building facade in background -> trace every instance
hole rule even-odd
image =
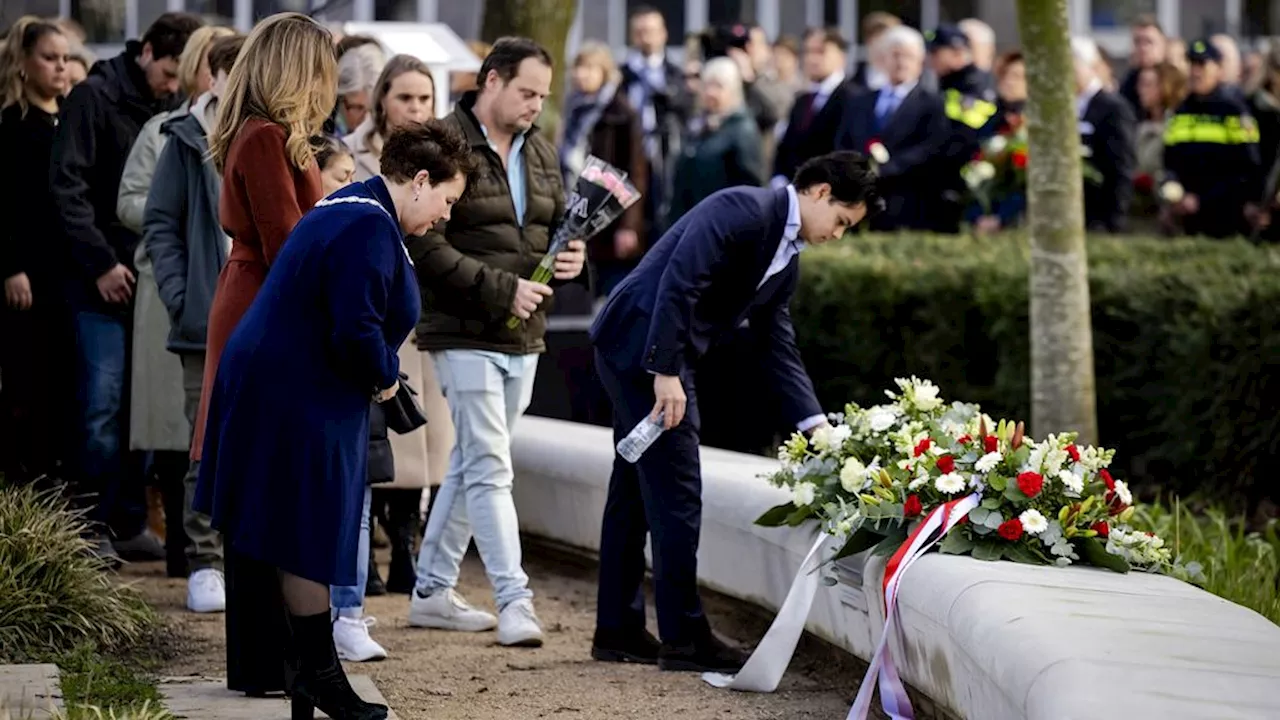
[[[1002,49],[1018,46],[1014,0],[647,0],[579,0],[579,11],[569,44],[571,55],[583,39],[600,39],[621,50],[626,41],[626,17],[632,8],[642,4],[656,6],[666,16],[673,44],[678,44],[684,35],[717,23],[758,22],[775,38],[778,34],[800,35],[807,26],[836,25],[855,41],[859,18],[872,11],[890,11],[915,26],[927,29],[941,22],[976,16],[994,27]],[[23,13],[72,16],[86,28],[90,43],[108,50],[141,33],[155,17],[166,11],[184,10],[208,16],[221,23],[247,30],[256,20],[279,11],[313,12],[321,19],[335,21],[416,21],[445,23],[465,39],[479,35],[484,2],[457,2],[450,0],[0,0],[0,23],[6,26]],[[1221,31],[1246,39],[1280,35],[1280,0],[1069,0],[1073,31],[1092,33],[1103,47],[1116,56],[1128,55],[1127,21],[1140,13],[1155,13],[1169,34],[1190,39]]]

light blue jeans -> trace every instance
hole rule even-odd
[[[457,585],[460,564],[469,542],[468,522],[494,591],[495,603],[500,610],[512,602],[532,596],[522,564],[518,520],[511,491],[514,478],[510,448],[511,430],[531,402],[538,356],[467,350],[452,350],[432,353],[443,394],[447,400],[455,430],[455,443],[451,453],[448,472],[435,497],[418,560],[419,590],[426,594]]]
[[[331,586],[331,605],[334,617],[344,617],[358,619],[362,617],[364,600],[369,568],[371,487],[366,485],[361,519],[357,553],[356,586]]]

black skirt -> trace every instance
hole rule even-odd
[[[228,543],[225,549],[226,608],[225,619],[228,689],[255,697],[286,691],[292,668],[287,614],[281,593],[278,572],[275,567],[239,553]]]

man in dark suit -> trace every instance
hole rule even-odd
[[[835,139],[835,149],[878,154],[879,190],[885,200],[886,212],[871,219],[873,229],[887,231],[902,229],[938,230],[938,209],[943,181],[938,175],[938,159],[952,131],[941,98],[920,85],[924,59],[924,39],[917,30],[900,25],[885,31],[872,49],[878,65],[886,70],[887,84],[878,91],[858,95],[848,105]],[[873,149],[877,144],[884,150],[883,154]]]
[[[715,638],[703,612],[697,589],[697,558],[701,513],[698,404],[693,383],[694,366],[714,340],[748,321],[766,349],[763,359],[788,424],[807,432],[826,423],[797,349],[788,306],[798,281],[799,253],[806,244],[820,244],[839,238],[866,216],[868,205],[878,203],[870,164],[857,153],[834,153],[810,160],[797,171],[793,184],[777,189],[735,187],[717,192],[686,213],[660,240],[615,291],[591,328],[599,377],[613,404],[615,443],[645,419],[661,419],[665,430],[634,465],[616,457],[603,521],[597,623],[592,656],[605,661],[657,663],[663,670],[738,672],[746,656]],[[652,534],[660,645],[645,628],[643,587],[645,532]]]
[[[846,79],[845,72],[848,44],[836,29],[810,29],[805,36],[803,54],[803,69],[811,85],[810,90],[798,97],[790,112],[790,117],[776,153],[772,186],[784,187],[800,165],[811,158],[831,152],[834,148],[833,141],[846,106],[853,97],[853,89]]]
[[[1071,39],[1076,78],[1078,127],[1085,156],[1081,160],[1089,165],[1084,184],[1085,225],[1089,230],[1114,233],[1123,232],[1127,225],[1127,217],[1133,192],[1133,175],[1136,162],[1136,121],[1130,106],[1120,95],[1105,90],[1094,69],[1099,58],[1097,46],[1091,38],[1077,37]]]

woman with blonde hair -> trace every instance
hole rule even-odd
[[[68,39],[56,25],[28,15],[15,22],[0,49],[0,155],[10,167],[0,177],[0,216],[6,220],[0,228],[0,278],[5,290],[0,305],[0,364],[5,379],[0,391],[0,432],[6,451],[0,459],[0,472],[15,483],[58,478],[59,440],[69,432],[57,420],[73,410],[72,398],[62,394],[74,369],[65,363],[74,351],[61,288],[63,263],[55,248],[59,247],[49,229],[58,226],[59,216],[48,182],[30,182],[29,172],[49,168],[61,97],[67,92]]]
[[[258,293],[294,225],[323,197],[320,174],[309,138],[319,133],[336,101],[337,67],[330,31],[308,16],[296,13],[280,13],[260,22],[247,38],[231,72],[210,140],[210,155],[222,177],[219,221],[234,242],[218,281],[209,316],[205,370],[191,449],[192,462],[200,461],[211,392],[222,350]],[[276,570],[233,542],[224,544],[228,687],[254,696],[284,689],[284,646],[288,639]],[[210,514],[210,497],[197,491],[194,509]]]

